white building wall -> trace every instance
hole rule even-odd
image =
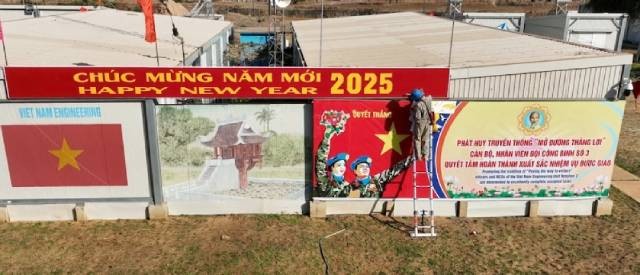
[[[218,67],[226,65],[223,63],[225,50],[228,46],[228,35],[231,31],[231,27],[230,27],[220,32],[198,48],[187,56],[186,61],[186,65],[195,65],[201,67]]]
[[[217,67],[222,66],[222,65],[217,53],[219,46],[216,44],[212,44],[211,47],[211,51],[212,63],[213,65],[211,66]]]
[[[517,100],[550,99],[602,100],[607,92],[616,87],[620,81],[622,73],[622,66],[604,66],[602,67],[582,68],[574,69],[499,75],[452,79],[450,83],[450,97],[457,99],[506,99]]]
[[[218,42],[219,47],[217,47],[217,52],[221,66],[227,65],[225,64],[224,63],[224,58],[223,53],[224,55],[224,49],[226,49],[226,44],[224,36],[219,38],[219,44]]]
[[[202,51],[200,55],[200,67],[206,67],[210,66],[209,56],[206,51]]]
[[[208,45],[205,49],[204,54],[205,55],[207,56],[206,61],[206,63],[205,61],[207,67],[211,67],[215,65],[214,64],[212,58],[212,45]]]

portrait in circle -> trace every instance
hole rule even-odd
[[[545,117],[544,112],[543,112],[539,110],[531,110],[524,116],[524,120],[523,123],[525,127],[526,128],[530,130],[537,130],[542,128],[545,124]]]

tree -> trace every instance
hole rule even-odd
[[[285,166],[293,166],[297,164],[304,163],[304,137],[299,135],[281,134],[270,138],[263,146],[264,161],[266,166],[276,167]]]
[[[629,14],[630,18],[637,18],[640,14],[640,1],[636,0],[591,0],[587,5],[592,8],[594,12],[624,13]]]
[[[265,132],[269,132],[270,130],[270,121],[271,121],[276,118],[275,117],[275,110],[270,108],[269,106],[266,107],[262,109],[262,110],[255,113],[256,117],[256,118],[263,126],[263,131]]]
[[[160,153],[162,161],[169,165],[192,164],[195,162],[190,157],[190,155],[201,155],[201,153],[190,153],[187,147],[188,144],[193,142],[197,136],[205,135],[210,132],[214,127],[214,123],[209,119],[202,117],[193,117],[191,110],[184,108],[178,108],[170,106],[162,106],[158,113],[158,136],[160,149]]]

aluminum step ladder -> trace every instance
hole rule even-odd
[[[417,171],[417,159],[414,160],[413,165],[413,176],[412,180],[413,186],[413,229],[410,233],[410,236],[414,238],[421,237],[436,237],[435,226],[435,214],[433,205],[434,193],[432,182],[433,162],[432,137],[432,125],[429,125],[428,132],[430,148],[429,157],[422,161],[425,163],[424,171]],[[428,189],[429,210],[422,209],[418,210],[417,206],[418,196],[418,190]],[[428,220],[428,224],[425,224],[425,216]]]

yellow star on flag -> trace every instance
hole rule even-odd
[[[410,135],[403,134],[399,134],[396,132],[395,125],[392,123],[390,131],[385,134],[376,134],[376,137],[383,141],[384,144],[381,153],[381,155],[385,153],[389,150],[392,149],[399,154],[402,155],[400,143]]]
[[[63,138],[62,145],[60,149],[56,150],[49,150],[49,153],[57,157],[58,159],[58,171],[65,167],[65,166],[69,165],[77,170],[81,170],[76,159],[84,150],[73,150],[68,144],[65,137]]]

